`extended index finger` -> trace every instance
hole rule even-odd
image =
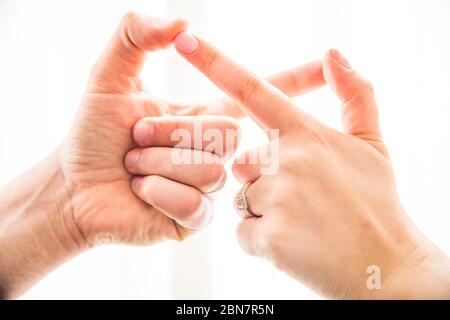
[[[321,60],[317,60],[294,68],[276,73],[265,78],[269,83],[276,87],[288,96],[292,98],[320,88],[325,84]],[[187,105],[183,104],[171,103],[168,105],[170,114],[177,115],[220,115],[229,116],[238,119],[245,117],[246,115],[234,100],[228,96],[204,102],[195,103]]]
[[[251,117],[261,126],[266,129],[270,128],[279,129],[281,134],[294,126],[298,126],[299,120],[302,114],[286,95],[263,79],[260,78],[252,72],[223,54],[213,46],[205,41],[183,32],[175,38],[174,43],[179,53],[204,74],[221,89],[233,98],[238,101],[245,112]]]

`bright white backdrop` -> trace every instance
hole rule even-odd
[[[445,0],[401,1],[301,1],[177,0],[117,1],[0,0],[0,185],[4,184],[44,157],[59,144],[67,132],[84,89],[90,67],[104,46],[123,13],[129,10],[138,10],[154,16],[185,17],[190,21],[193,31],[212,41],[230,55],[260,74],[265,75],[321,57],[328,47],[337,47],[347,55],[351,63],[374,83],[380,107],[382,125],[394,165],[403,202],[407,210],[424,233],[450,254],[450,208],[448,183],[450,179],[450,56],[450,2]],[[275,270],[264,261],[246,256],[238,247],[233,232],[238,220],[231,205],[233,196],[239,187],[230,174],[229,182],[217,199],[215,221],[208,230],[182,244],[167,243],[147,248],[108,246],[97,248],[76,258],[52,273],[26,294],[25,298],[318,298],[311,291]],[[151,91],[171,99],[197,99],[221,94],[174,53],[169,51],[151,55],[143,77]],[[303,108],[329,125],[339,128],[339,104],[329,90],[325,88],[296,100]],[[249,121],[245,121],[241,151],[255,144],[264,144],[263,134]]]

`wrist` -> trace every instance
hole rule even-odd
[[[67,182],[62,172],[58,156],[58,152],[54,152],[47,158],[23,175],[0,190],[0,286],[5,293],[7,298],[14,298],[50,271],[71,257],[86,249],[88,245],[79,231],[75,223],[71,201],[71,187]]]
[[[427,242],[427,244],[420,247],[413,253],[401,264],[397,270],[390,275],[386,282],[384,290],[380,290],[380,295],[374,297],[381,299],[450,299],[450,259],[438,248],[432,244]]]
[[[406,250],[401,244],[397,248],[397,253],[393,259],[391,259],[388,267],[384,275],[382,275],[381,288],[370,291],[368,298],[373,299],[388,299],[403,300],[410,299],[414,300],[421,299],[450,299],[450,259],[437,247],[417,231],[408,244]]]
[[[379,241],[381,250],[377,250],[378,254],[371,253],[369,262],[364,268],[365,276],[353,283],[359,283],[349,298],[364,299],[391,299],[395,300],[416,299],[450,299],[450,258],[423,235],[409,219],[402,208],[397,217],[396,223],[391,223],[389,228],[385,229],[384,241]]]
[[[71,256],[75,255],[89,246],[79,229],[74,218],[74,208],[72,204],[73,186],[63,173],[60,163],[59,150],[57,150],[28,172],[26,179],[24,179],[30,188],[30,194],[31,198],[26,209],[21,212],[21,217],[24,221],[24,225],[31,226],[31,229],[36,230],[36,240],[41,244],[40,248],[46,252],[52,252],[57,254],[62,257],[66,255]],[[33,188],[33,183],[36,184]]]
[[[81,230],[76,219],[76,215],[74,203],[74,195],[76,187],[72,181],[65,175],[61,165],[61,158],[60,149],[57,149],[50,157],[55,167],[54,177],[55,181],[55,190],[57,201],[59,204],[54,211],[52,209],[53,217],[52,221],[58,231],[57,234],[61,244],[66,248],[69,253],[76,254],[92,246]]]

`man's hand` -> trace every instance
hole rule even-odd
[[[206,226],[212,219],[211,201],[206,193],[220,189],[225,178],[222,160],[233,153],[237,143],[238,123],[231,118],[220,116],[177,117],[168,116],[166,103],[151,96],[145,91],[138,76],[148,53],[169,46],[176,35],[187,27],[183,20],[165,21],[131,13],[125,16],[104,53],[93,69],[87,90],[70,133],[58,150],[36,167],[0,191],[0,291],[8,298],[15,297],[53,268],[70,257],[93,245],[111,242],[144,245],[167,239],[181,240],[193,232]],[[223,150],[203,150],[202,135],[210,129],[214,129],[225,136],[227,129],[235,139]],[[172,135],[178,128],[192,132],[200,122],[202,129],[191,136],[200,141],[200,146],[187,144],[172,153]],[[172,155],[178,152],[206,158],[213,161],[175,166],[172,162]],[[127,155],[128,151],[137,147],[141,148]],[[146,178],[133,178],[145,174]]]
[[[219,160],[225,153],[217,155],[201,150],[193,150],[190,144],[185,151],[191,153],[205,153],[204,157],[214,158],[215,162],[180,166],[176,167],[172,162],[172,134],[178,129],[183,128],[193,133],[195,122],[201,123],[204,131],[215,128],[224,134],[226,130],[238,131],[238,126],[234,119],[216,116],[188,118],[165,116],[167,107],[165,103],[152,97],[144,91],[138,75],[148,52],[169,46],[175,36],[185,28],[186,24],[180,20],[169,22],[129,13],[124,19],[105,52],[93,69],[87,92],[72,130],[60,151],[61,168],[72,193],[72,203],[75,222],[84,238],[91,244],[114,242],[134,244],[149,244],[166,239],[182,240],[191,231],[205,226],[211,219],[211,201],[204,193],[211,191],[211,187],[220,188],[225,178],[223,165]],[[126,153],[135,146],[153,148],[136,150],[125,158]],[[152,175],[145,178],[136,179],[130,184],[133,175]],[[133,139],[133,126],[144,117],[134,130],[135,143]],[[233,154],[237,141],[228,151]],[[137,198],[133,190],[142,197],[145,202]]]
[[[271,142],[271,148],[266,147],[251,151],[238,158],[233,166],[233,173],[242,184],[251,183],[246,191],[249,208],[257,217],[244,218],[237,228],[238,239],[243,249],[250,254],[269,259],[279,268],[325,296],[336,298],[450,298],[450,266],[448,258],[419,232],[406,215],[398,197],[391,165],[379,128],[376,103],[370,83],[358,74],[336,50],[329,51],[323,61],[324,77],[342,102],[342,114],[345,132],[340,132],[326,126],[299,109],[287,96],[268,83],[228,58],[205,41],[184,33],[177,36],[175,43],[180,54],[202,72],[220,88],[239,103],[243,111],[265,129],[279,129],[279,140]],[[265,154],[268,149],[273,161],[279,161],[279,171],[270,175],[262,175],[264,164],[254,160],[256,155]],[[368,285],[369,272],[380,271],[381,289]]]

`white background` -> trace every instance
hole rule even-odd
[[[444,250],[450,254],[450,192],[448,185],[450,178],[450,1],[355,1],[208,0],[126,1],[62,1],[0,0],[0,186],[12,179],[44,157],[60,143],[67,132],[83,92],[90,67],[101,51],[122,15],[131,8],[150,15],[170,17],[181,16],[188,19],[194,32],[212,41],[230,55],[258,73],[264,75],[320,58],[328,47],[336,47],[346,54],[353,66],[373,82],[379,102],[383,132],[391,153],[404,206],[422,231]],[[232,199],[239,186],[229,174],[229,182],[217,199],[215,221],[208,230],[182,244],[167,243],[145,248],[118,246],[99,247],[72,260],[48,276],[26,294],[24,298],[318,298],[313,292],[275,270],[267,262],[246,256],[239,248],[234,236],[234,229],[238,219],[232,208]],[[143,78],[154,93],[172,99],[200,99],[221,94],[171,50],[150,56]],[[296,100],[300,106],[330,126],[340,128],[339,103],[329,89],[325,88]],[[264,143],[263,134],[249,121],[245,121],[241,151],[254,145]]]

